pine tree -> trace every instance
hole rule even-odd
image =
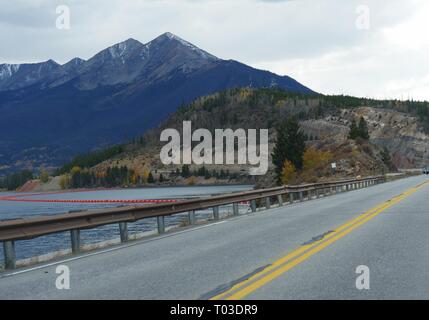
[[[367,124],[364,118],[362,116],[359,121],[358,132],[359,130],[359,135],[362,139],[367,140],[369,139],[369,136]]]
[[[370,139],[369,138],[368,127],[366,122],[364,118],[360,116],[359,122],[357,125],[356,122],[353,118],[350,128],[349,137],[349,139],[355,139],[360,138],[366,140]]]
[[[182,166],[181,175],[182,177],[186,178],[190,176],[191,174],[189,166],[190,165],[186,165],[186,164]]]
[[[290,118],[281,123],[277,129],[277,139],[273,150],[272,157],[277,177],[277,181],[280,185],[282,181],[281,177],[284,164],[286,160],[289,160],[298,171],[302,168],[303,160],[303,156],[305,149],[305,136],[301,130],[299,124],[295,118]]]
[[[150,183],[155,183],[155,180],[152,174],[152,172],[150,172],[148,176],[148,178],[147,182]]]
[[[353,119],[350,128],[349,135],[349,139],[355,139],[359,136],[359,132],[355,119]]]

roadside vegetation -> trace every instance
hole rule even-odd
[[[357,123],[355,119],[351,122],[350,128],[348,144],[338,145],[333,144],[334,148],[330,145],[326,144],[320,149],[309,143],[295,118],[290,118],[282,123],[277,128],[277,136],[272,155],[273,163],[275,167],[276,181],[278,185],[309,183],[315,182],[333,177],[337,174],[336,164],[336,160],[340,159],[348,161],[350,166],[356,167],[356,159],[364,159],[369,156],[374,163],[377,156],[380,158],[379,165],[381,172],[397,170],[392,161],[391,156],[387,148],[380,150],[376,156],[377,148],[369,142],[369,135],[367,123],[362,116]],[[331,165],[335,162],[335,166]]]
[[[6,177],[0,177],[0,189],[5,189],[11,191],[11,190],[15,190],[19,187],[26,183],[28,181],[33,179],[33,174],[31,171],[27,170],[23,170],[23,171],[5,176]]]

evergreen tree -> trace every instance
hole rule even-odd
[[[362,116],[359,121],[358,132],[359,130],[359,135],[362,139],[367,140],[369,139],[369,136],[367,124],[364,118]]]
[[[353,118],[350,128],[349,137],[349,139],[355,139],[360,138],[366,140],[370,139],[369,138],[368,127],[366,122],[364,118],[360,116],[359,122],[357,125],[356,122]]]
[[[148,176],[148,178],[147,182],[150,183],[155,183],[155,180],[152,174],[152,172],[150,172]]]
[[[350,128],[349,135],[349,139],[355,139],[359,136],[359,132],[355,119],[353,119]]]
[[[277,129],[277,137],[272,156],[273,162],[277,176],[277,181],[280,185],[283,167],[286,160],[289,160],[294,166],[298,170],[302,168],[303,160],[303,156],[305,149],[305,136],[301,130],[299,124],[295,118],[290,118],[281,123]]]
[[[382,151],[381,153],[381,157],[383,162],[389,169],[389,170],[393,171],[397,171],[397,169],[393,162],[389,151],[387,147],[385,146]]]
[[[186,165],[186,164],[182,166],[182,168],[181,173],[182,177],[186,178],[190,176],[191,174],[190,170],[189,165]]]

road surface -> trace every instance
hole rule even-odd
[[[0,274],[0,299],[285,299],[429,299],[429,184],[427,176],[416,176],[349,192],[245,215],[168,234],[80,256],[46,265]],[[57,265],[66,265],[70,271],[70,289],[56,289]],[[364,266],[369,273],[364,282],[370,288],[358,290],[355,280],[363,274],[356,272],[357,266]]]

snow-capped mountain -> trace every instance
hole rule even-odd
[[[183,103],[191,101],[197,97],[232,87],[265,87],[276,86],[290,91],[308,93],[312,91],[291,78],[252,68],[236,61],[220,59],[171,33],[166,33],[145,44],[132,38],[104,49],[86,61],[77,57],[62,65],[52,60],[40,63],[28,64],[0,64],[0,156],[0,168],[13,162],[23,164],[36,160],[36,163],[59,164],[75,154],[108,144],[117,143],[141,134],[146,130],[156,126]]]
[[[130,83],[138,78],[161,77],[179,66],[185,72],[197,69],[209,61],[215,61],[220,60],[212,55],[171,33],[168,32],[145,44],[131,38],[101,51],[87,61],[76,57],[62,66],[52,60],[40,63],[30,64],[6,64],[0,65],[0,91],[19,89],[37,84],[42,88],[51,88],[63,84],[65,80],[69,80],[73,77],[81,76],[81,89],[91,89],[101,85],[114,85],[120,83]]]
[[[58,77],[63,73],[62,66],[52,60],[39,63],[25,64],[0,64],[0,90],[4,91],[24,88],[36,84],[42,84]]]

